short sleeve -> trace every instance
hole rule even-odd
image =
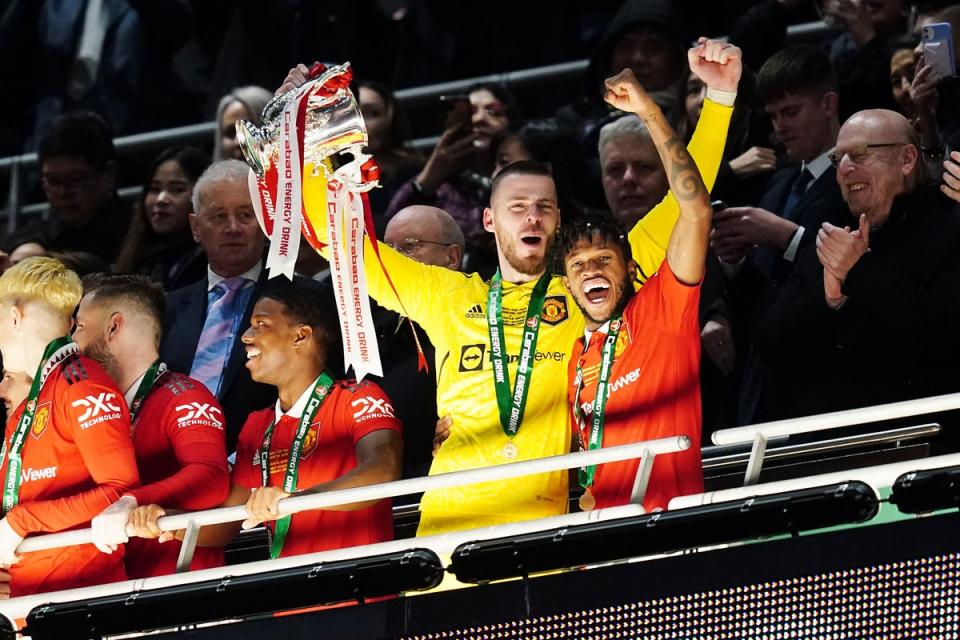
[[[642,331],[644,327],[655,326],[665,330],[678,330],[692,321],[699,323],[698,312],[701,284],[689,285],[679,281],[669,265],[668,261],[664,259],[659,269],[635,295],[635,300],[628,305],[625,314],[627,321]]]
[[[222,409],[216,399],[206,388],[199,384],[191,384],[189,388],[185,388],[179,391],[174,401],[167,403],[166,407],[169,413],[163,417],[164,426],[168,440],[175,441],[185,433],[195,433],[199,431],[210,431],[223,434],[225,421]]]
[[[259,451],[263,429],[263,411],[259,411],[248,416],[247,420],[242,428],[238,438],[236,453],[236,460],[231,475],[231,483],[248,488],[256,488],[262,486],[262,479],[259,464]],[[271,407],[270,412],[275,411]]]
[[[354,444],[371,432],[384,429],[402,432],[402,424],[396,416],[395,411],[385,392],[375,383],[368,381],[363,381],[358,383],[344,387],[343,401],[339,404],[341,423],[348,426],[351,439]]]

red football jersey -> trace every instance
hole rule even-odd
[[[50,374],[39,394],[34,422],[23,448],[19,503],[6,515],[7,521],[19,535],[55,532],[88,527],[91,519],[139,483],[133,445],[130,438],[130,419],[122,393],[98,364],[83,356],[75,355],[67,358]],[[11,596],[19,596],[124,580],[123,551],[104,555],[91,544],[23,554],[21,562],[11,567]],[[25,406],[22,402],[5,425],[8,446]],[[0,468],[0,477],[6,477],[7,458]]]
[[[665,260],[659,271],[631,299],[624,312],[609,383],[610,392],[606,404],[602,446],[607,447],[687,434],[693,443],[687,451],[656,456],[644,502],[645,509],[666,508],[670,499],[676,496],[702,492],[701,435],[701,407],[699,383],[700,339],[698,308],[700,287],[680,284]],[[599,330],[593,333],[585,354],[583,337],[576,342],[569,367],[569,400],[572,406],[576,389],[574,383],[578,362],[582,362],[584,380],[579,402],[588,438],[605,333]],[[597,466],[592,490],[598,508],[628,504],[639,463],[634,460]]]
[[[140,505],[157,504],[169,509],[196,511],[220,506],[229,493],[229,472],[227,467],[223,413],[215,397],[199,382],[179,373],[166,371],[155,383],[153,388],[145,398],[134,423],[133,439],[142,487],[131,492]],[[181,545],[179,540],[161,544],[154,540],[132,537],[128,543],[125,561],[128,576],[133,579],[174,573]],[[192,570],[223,566],[223,549],[219,547],[197,547],[191,565]]]
[[[339,478],[357,466],[355,447],[361,438],[376,430],[387,429],[399,432],[402,428],[387,397],[378,385],[368,381],[356,382],[352,381],[337,381],[315,416],[305,441],[298,476],[298,488],[303,489]],[[294,514],[281,555],[287,556],[368,544],[391,540],[393,536],[391,501],[385,499],[368,508],[352,511],[314,510]],[[236,463],[232,473],[233,483],[250,488],[261,488],[260,450],[266,430],[275,419],[275,407],[251,413],[239,436]],[[282,487],[291,446],[300,420],[285,415],[274,428],[269,456],[271,486]]]

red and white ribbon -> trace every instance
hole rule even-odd
[[[311,92],[312,84],[306,84],[285,104],[281,117],[280,128],[277,188],[274,204],[275,213],[266,264],[269,279],[282,274],[292,281],[294,274],[300,243],[302,216],[302,137],[301,132],[305,102]]]
[[[382,376],[382,365],[380,360],[378,344],[367,292],[364,264],[364,214],[362,198],[348,189],[336,179],[330,179],[328,183],[326,223],[329,243],[329,265],[338,311],[344,355],[344,369],[353,368],[355,378],[360,380],[369,374]]]

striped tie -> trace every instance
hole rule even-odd
[[[241,277],[234,277],[222,281],[209,292],[208,309],[190,374],[191,377],[200,381],[215,395],[219,396],[222,374],[234,341],[233,336],[238,310],[238,294],[248,279]]]

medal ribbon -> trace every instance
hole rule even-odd
[[[0,465],[4,458],[8,456],[8,466],[3,485],[3,514],[7,513],[18,504],[21,482],[22,452],[27,434],[33,426],[38,397],[48,377],[66,358],[79,353],[78,348],[68,335],[51,341],[46,347],[28,394],[22,415],[11,437],[9,449],[5,437],[0,452]]]
[[[314,417],[328,395],[334,381],[328,373],[324,372],[317,379],[311,391],[308,402],[300,419],[298,427],[290,448],[282,489],[288,493],[293,493],[297,490],[298,470],[302,449]],[[260,453],[261,476],[263,488],[270,486],[270,474],[269,455],[275,421],[265,431]],[[275,559],[279,556],[288,533],[292,517],[288,515],[276,521],[274,534],[270,550],[271,558]]]
[[[131,433],[135,427],[137,415],[144,401],[151,390],[154,384],[167,370],[166,365],[157,359],[149,367],[139,385],[129,408],[131,416]]]
[[[589,439],[584,438],[586,426],[581,412],[579,399],[583,386],[582,355],[576,369],[575,380],[576,389],[573,408],[574,414],[583,444],[589,450],[600,449],[602,442],[606,404],[609,394],[609,382],[615,355],[615,349],[622,320],[618,316],[611,319],[608,332],[603,344],[600,369],[598,376],[596,394],[592,404],[591,425]],[[590,465],[579,470],[579,483],[585,489],[591,487],[593,483],[597,465]]]
[[[528,306],[514,386],[511,394],[505,346],[501,306],[502,294],[502,278],[499,269],[491,280],[487,303],[487,315],[495,389],[501,425],[508,438],[512,439],[518,431],[524,414],[528,391],[532,377],[532,363],[537,341],[541,314],[551,277],[546,272],[534,286]]]

